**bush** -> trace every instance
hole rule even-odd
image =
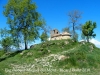
[[[7,37],[3,39],[2,38],[1,45],[2,46],[4,51],[7,52],[11,49],[11,45],[12,47],[14,43],[13,44],[13,39],[11,37]]]

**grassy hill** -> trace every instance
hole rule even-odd
[[[54,41],[49,41],[35,45],[34,46],[34,47],[28,50],[27,50],[12,52],[4,54],[4,52],[2,51],[0,51],[0,75],[95,75],[93,74],[99,75],[100,73],[100,49],[96,47],[93,44],[89,43],[76,42],[75,44],[72,40],[56,40]]]

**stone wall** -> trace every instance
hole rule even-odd
[[[72,37],[68,36],[60,36],[62,35],[59,36],[51,37],[50,40],[57,40],[66,39],[70,39]]]
[[[71,38],[71,34],[67,32],[63,32],[61,35],[57,29],[55,29],[51,31],[52,33],[50,39],[51,40],[57,40],[66,39],[70,39]],[[56,31],[56,32],[55,33],[55,31]]]

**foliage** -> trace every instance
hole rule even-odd
[[[7,18],[7,23],[9,24],[10,30],[11,35],[14,37],[17,42],[24,42],[25,46],[25,49],[27,49],[27,46],[28,42],[32,41],[33,39],[33,41],[39,37],[39,29],[43,26],[43,22],[41,18],[40,19],[40,14],[36,11],[36,7],[37,8],[35,3],[32,2],[32,0],[9,0],[6,6],[5,7],[4,14]]]
[[[82,27],[82,35],[86,37],[88,43],[89,41],[89,39],[93,37],[93,39],[96,35],[95,33],[94,35],[94,30],[96,27],[96,22],[91,23],[93,22],[91,21],[87,21]]]
[[[66,27],[62,29],[63,32],[67,32],[70,33],[70,31],[69,27]]]
[[[62,32],[67,32],[71,34],[72,35],[72,39],[76,42],[78,41],[78,35],[76,31],[74,33],[73,30],[70,30],[70,27],[66,27],[62,29]],[[76,38],[73,38],[73,34],[74,36]]]
[[[45,42],[48,38],[48,37],[47,33],[43,32],[42,33],[40,37],[42,42]]]
[[[13,45],[14,47],[19,49],[20,45],[19,47],[18,39],[15,40],[15,38],[11,36],[10,32],[11,31],[6,28],[2,29],[0,29],[1,39],[2,37],[1,42],[2,40],[3,38],[3,40],[7,38],[11,38],[11,40],[13,43]]]
[[[6,52],[10,50],[11,50],[11,46],[13,46],[14,45],[13,40],[11,37],[5,37],[7,38],[3,38],[1,42],[0,41],[2,48],[3,46],[4,51]]]
[[[74,30],[70,31],[70,32],[72,36],[71,36],[74,41],[74,42],[78,42],[78,34],[75,30],[75,32],[72,31]],[[74,34],[74,39],[73,37]]]
[[[11,35],[9,35],[9,30],[6,28],[2,29],[0,29],[0,34],[2,38],[4,38]]]
[[[72,11],[71,10],[68,14],[70,22],[69,20],[70,25],[71,24],[70,28],[72,25],[72,30],[73,30],[72,34],[72,38],[73,38],[75,42],[76,40],[76,35],[75,31],[76,29],[80,29],[81,25],[82,24],[78,24],[79,20],[80,20],[81,16],[82,13],[80,11],[76,10]]]

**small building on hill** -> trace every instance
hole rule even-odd
[[[71,34],[67,32],[59,33],[60,32],[56,29],[55,29],[51,31],[50,36],[50,40],[57,40],[66,39],[70,39],[71,38]]]

